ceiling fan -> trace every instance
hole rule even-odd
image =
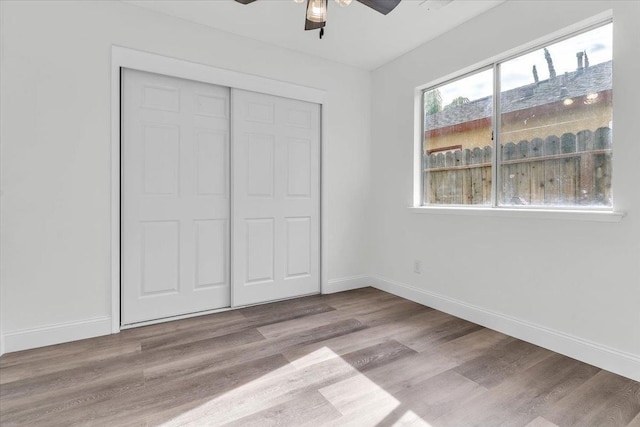
[[[326,24],[328,0],[307,0],[305,26],[305,30],[311,30],[320,29],[320,38],[322,38]],[[380,13],[386,15],[394,9],[399,4],[401,0],[356,0]],[[341,6],[348,6],[353,0],[335,0]],[[244,5],[249,4],[257,0],[234,0]],[[293,0],[297,3],[301,3],[305,0]]]

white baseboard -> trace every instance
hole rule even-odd
[[[378,276],[374,276],[367,282],[376,288],[447,313],[500,332],[609,371],[640,382],[640,357],[558,331],[508,316],[451,298],[409,285]]]
[[[1,338],[3,342],[3,351],[7,353],[57,344],[105,335],[111,334],[111,316],[105,316],[79,321],[69,322],[22,330],[3,334]]]
[[[506,334],[640,382],[640,357],[558,331],[538,325],[409,285],[378,276],[359,275],[350,277],[329,280],[322,292],[326,294],[372,286],[376,288]],[[106,316],[81,321],[64,323],[7,333],[0,337],[0,354],[67,342],[104,335],[111,334],[111,317]]]
[[[110,334],[112,333],[111,317],[105,316],[81,321],[64,323],[6,333],[0,336],[0,348],[1,354],[57,344]],[[329,280],[322,292],[326,294],[350,290],[370,286],[372,282],[369,275],[359,275],[344,278]]]
[[[330,279],[327,284],[324,288],[322,292],[323,294],[327,294],[362,288],[364,287],[371,286],[372,282],[370,276],[366,275],[359,275],[342,278],[334,279]]]

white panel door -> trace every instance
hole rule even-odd
[[[251,92],[232,89],[233,181],[233,305],[238,306],[263,302],[320,292],[320,105]]]
[[[128,324],[230,306],[229,213],[229,89],[208,84],[149,73],[125,69],[122,78],[122,129],[121,154],[122,182],[121,245],[122,324]]]

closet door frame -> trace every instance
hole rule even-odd
[[[120,46],[112,46],[111,57],[111,263],[111,313],[112,333],[117,333],[124,329],[121,325],[121,264],[121,180],[121,83],[122,69],[126,68],[223,86],[319,104],[321,113],[320,136],[320,292],[325,294],[328,289],[326,255],[327,206],[326,187],[324,183],[325,169],[324,162],[326,146],[327,106],[326,91],[224,69],[156,54],[144,52]],[[206,314],[201,312],[167,319],[136,324],[138,326]],[[222,308],[211,312],[225,311],[230,308]],[[233,181],[231,181],[231,197],[233,197]],[[230,221],[234,221],[232,212]],[[233,287],[231,297],[233,302]]]

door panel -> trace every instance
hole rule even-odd
[[[123,73],[122,100],[122,160],[122,247],[121,252],[122,324],[128,324],[230,306],[229,209],[229,88],[126,69]]]
[[[275,235],[274,218],[264,218],[260,219],[245,219],[246,227],[246,266],[245,283],[252,284],[262,282],[269,282],[274,280],[274,258]]]
[[[239,306],[320,292],[320,221],[320,105],[251,92],[232,89],[233,178],[234,184],[233,210],[234,214],[233,239],[233,305]]]
[[[285,231],[286,235],[285,246],[285,254],[286,258],[285,267],[285,278],[290,278],[304,276],[310,274],[311,260],[311,217],[301,217],[291,218],[289,217],[285,219]]]
[[[151,222],[140,222],[142,234],[141,254],[142,258],[140,288],[139,293],[141,297],[163,294],[173,294],[179,292],[179,228],[179,221],[153,221]]]
[[[221,286],[228,287],[227,272],[228,259],[227,252],[228,244],[227,237],[229,233],[227,225],[228,221],[224,219],[217,219],[213,220],[195,220],[195,226],[196,254],[196,277],[195,288],[198,289]]]

